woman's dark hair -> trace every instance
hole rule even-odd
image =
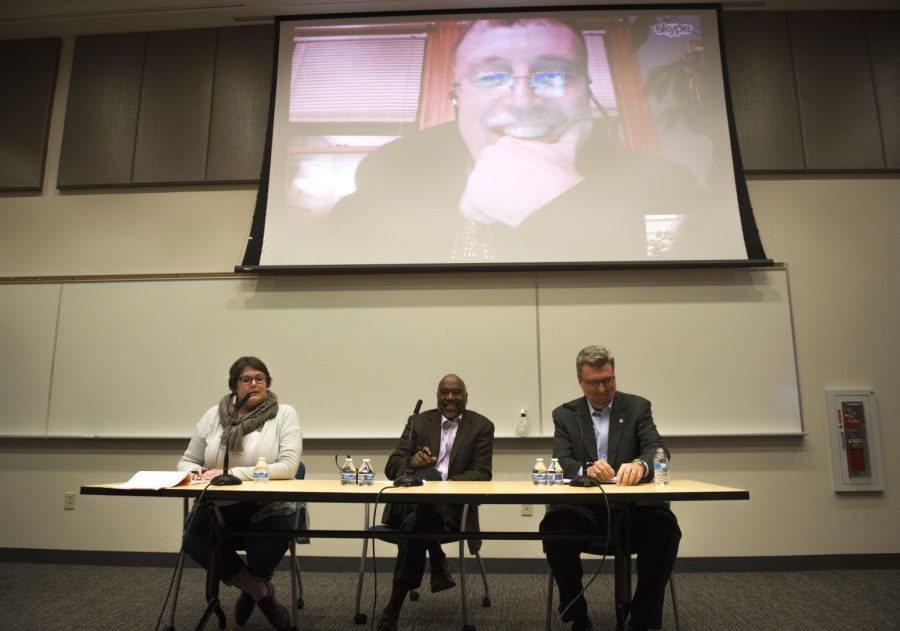
[[[247,368],[251,368],[264,373],[266,376],[266,384],[268,389],[272,382],[272,378],[267,367],[263,361],[256,357],[248,356],[244,356],[236,360],[231,366],[229,370],[229,377],[228,384],[231,392],[235,393],[238,380],[242,372]]]

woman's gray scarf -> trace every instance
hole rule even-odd
[[[234,417],[235,394],[228,394],[220,400],[218,408],[219,422],[223,428],[221,439],[221,445],[224,449],[228,441],[228,449],[231,454],[241,454],[243,450],[243,439],[244,435],[260,429],[266,422],[276,416],[278,409],[277,397],[272,391],[267,390],[265,399],[247,415],[239,418],[231,424]],[[228,432],[228,426],[232,425],[232,431]]]

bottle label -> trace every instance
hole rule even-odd
[[[373,472],[364,472],[361,476],[361,483],[365,485],[373,485],[375,476]]]
[[[558,462],[554,461],[551,464],[548,470],[547,477],[547,483],[551,485],[557,485],[562,484],[563,474],[561,466]]]
[[[267,482],[269,479],[269,475],[268,471],[254,471],[254,482]]]
[[[669,484],[669,469],[668,462],[656,461],[654,464],[654,481],[656,485],[665,486]]]

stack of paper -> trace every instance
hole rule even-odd
[[[134,489],[148,489],[157,490],[165,488],[187,484],[191,482],[191,476],[190,472],[175,471],[139,471],[128,481],[120,485],[119,488]]]

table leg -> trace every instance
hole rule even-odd
[[[618,631],[624,631],[627,618],[630,611],[632,590],[631,589],[631,557],[630,534],[630,509],[624,505],[618,512],[619,545],[617,547],[615,557],[615,595],[616,627]]]
[[[466,577],[465,564],[465,547],[467,543],[466,539],[459,538],[460,587],[462,611],[463,630],[473,629],[475,628],[469,624],[468,615]],[[466,529],[467,517],[469,506],[467,503],[463,508],[461,519],[461,526],[464,531]]]
[[[226,629],[226,619],[219,598],[219,568],[221,564],[221,537],[219,536],[218,523],[223,520],[217,507],[212,507],[213,516],[210,520],[210,542],[207,566],[205,591],[207,602],[207,607],[196,627],[196,631],[204,629],[211,615],[215,613],[217,617],[220,629]]]
[[[367,559],[369,538],[364,537],[362,541],[362,550],[357,580],[356,597],[355,596],[356,608],[354,619],[355,624],[364,624],[367,620],[367,614],[362,611],[361,603],[365,565]],[[364,519],[363,530],[368,531],[370,527],[369,521],[370,511],[370,504],[366,502],[364,510]],[[377,615],[377,612],[373,612],[373,616]]]

